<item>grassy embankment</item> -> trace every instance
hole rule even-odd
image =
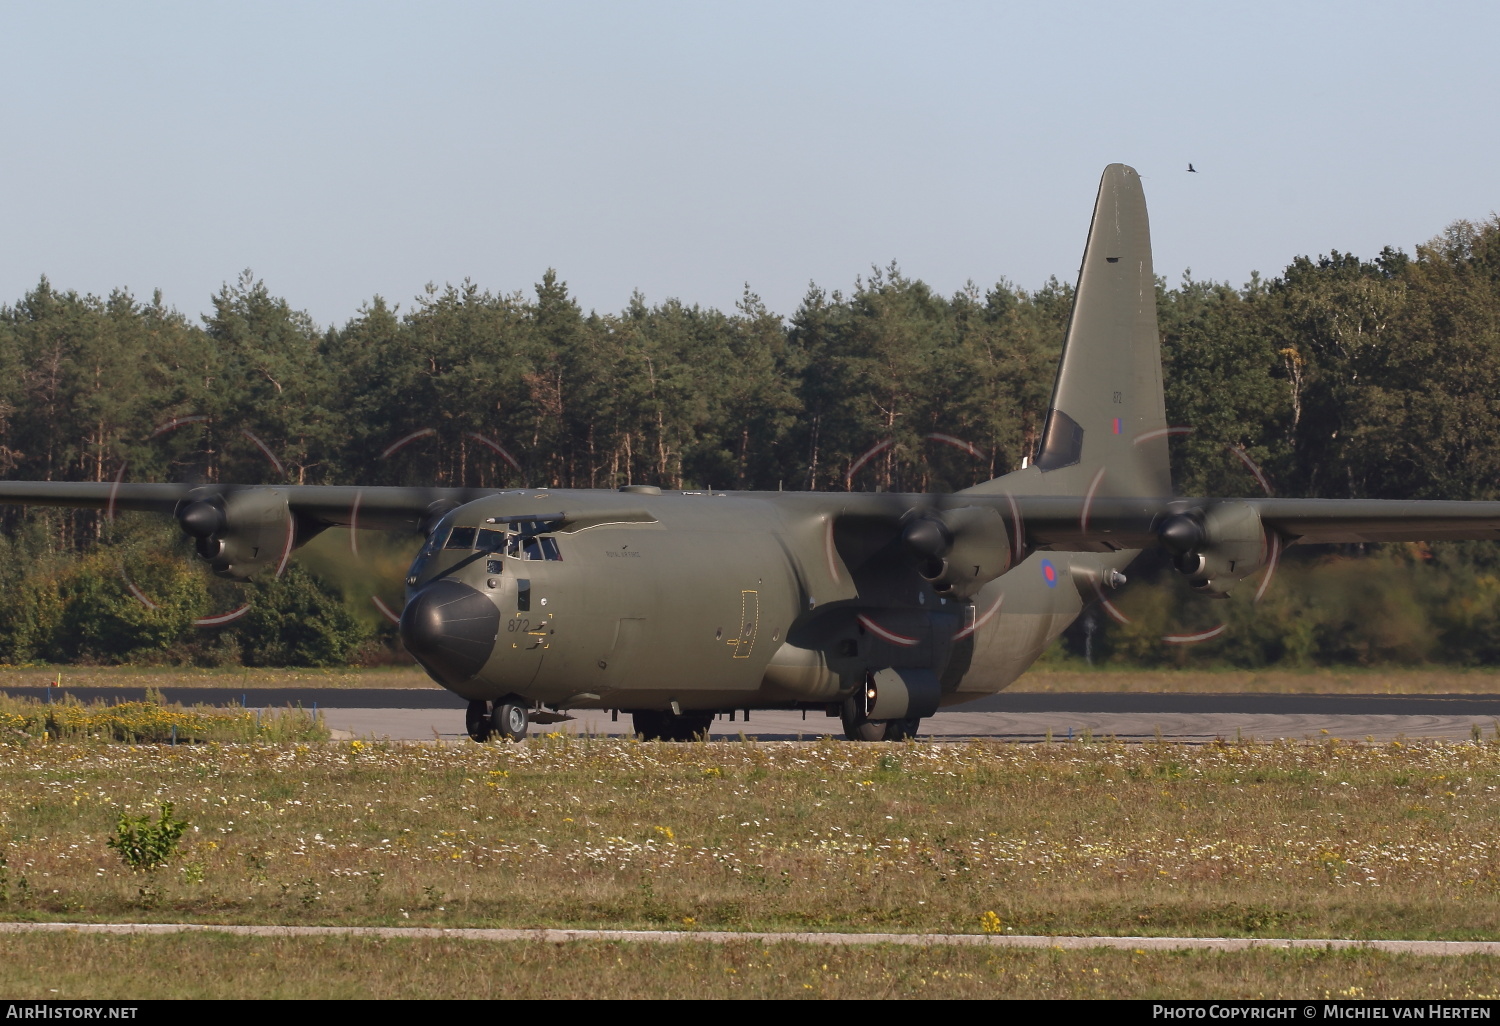
[[[1123,691],[1181,693],[1228,692],[1356,694],[1500,694],[1500,671],[1489,669],[1435,668],[1343,668],[1298,670],[1158,669],[1045,667],[1028,672],[1008,690],[1026,692]],[[271,688],[439,688],[419,667],[409,665],[368,668],[199,668],[48,666],[0,666],[0,687],[40,687],[60,681],[67,688],[118,687],[208,687],[228,689]]]
[[[148,692],[146,701],[114,703],[96,701],[84,703],[69,695],[52,702],[0,695],[0,744],[26,747],[36,744],[80,742],[87,743],[121,742],[176,745],[206,742],[270,742],[327,741],[332,736],[319,712],[296,708],[257,710],[229,707],[162,703],[160,694]]]
[[[180,687],[236,689],[271,688],[440,688],[419,666],[403,665],[367,668],[353,667],[327,669],[226,667],[217,668],[53,665],[49,666],[0,666],[0,687],[43,687],[60,683],[65,688],[101,688],[150,687],[159,689]]]

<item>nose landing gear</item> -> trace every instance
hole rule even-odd
[[[470,701],[467,706],[465,720],[466,731],[471,740],[482,743],[489,740],[492,730],[490,722],[489,703],[485,701]]]
[[[526,737],[530,719],[527,703],[513,696],[508,696],[491,704],[484,701],[472,701],[468,703],[465,721],[466,731],[472,740],[483,743],[492,739],[500,740],[521,741]]]

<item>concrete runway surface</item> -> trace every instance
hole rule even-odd
[[[1355,740],[1430,739],[1469,740],[1477,723],[1488,740],[1494,736],[1496,717],[1356,714],[1336,715],[1325,714],[992,712],[955,710],[924,719],[918,740],[955,741],[974,737],[1037,743],[1050,733],[1057,741],[1091,732],[1095,738],[1112,737],[1127,741],[1162,740],[1203,743],[1224,740],[1320,739],[1330,736]],[[327,724],[343,737],[385,737],[395,740],[450,740],[462,738],[462,710],[394,709],[327,709],[324,714]],[[811,711],[805,721],[798,712],[754,712],[748,724],[739,716],[733,723],[723,716],[715,720],[709,734],[714,739],[811,740],[826,736],[842,737],[841,721]],[[571,721],[550,725],[533,725],[532,734],[559,731],[620,736],[632,732],[628,715],[613,723],[608,713],[580,713]]]
[[[1115,692],[1016,692],[987,696],[924,719],[919,738],[949,740],[977,737],[1027,742],[1091,735],[1137,741],[1156,739],[1200,743],[1241,738],[1251,740],[1340,738],[1384,741],[1397,738],[1469,740],[1476,724],[1489,739],[1500,725],[1500,695],[1412,695],[1206,694]],[[329,726],[345,737],[387,737],[393,740],[455,740],[463,738],[463,702],[442,689],[276,688],[253,689],[165,688],[167,701],[272,708],[300,705],[322,711]],[[727,739],[793,740],[842,735],[839,720],[814,712],[753,712],[748,723],[743,714],[715,719],[710,736]],[[59,700],[65,693],[81,700],[140,701],[144,695],[142,688],[49,689],[5,688],[10,695]],[[533,732],[561,731],[619,735],[631,732],[629,716],[612,721],[608,712],[579,712],[573,720],[549,726],[533,725]]]
[[[1500,941],[1373,940],[1286,938],[1078,936],[797,932],[671,931],[631,930],[442,928],[187,924],[183,923],[0,923],[0,935],[28,933],[64,933],[118,935],[161,935],[208,932],[257,937],[350,937],[440,939],[500,942],[533,942],[555,944],[585,941],[622,941],[642,943],[794,943],[845,946],[884,944],[927,947],[944,946],[973,946],[1014,948],[1189,950],[1243,951],[1258,948],[1330,950],[1360,950],[1433,956],[1500,955]]]
[[[1469,740],[1476,724],[1488,739],[1500,728],[1500,695],[1333,695],[1086,693],[1000,693],[940,712],[924,720],[918,739],[951,741],[977,737],[1027,742],[1078,737],[1085,733],[1131,741],[1167,740],[1197,744],[1239,738],[1251,740],[1342,738],[1384,741],[1399,738]],[[342,734],[400,739],[461,739],[463,721],[456,701],[446,709],[325,708],[325,720]],[[759,712],[715,719],[709,736],[722,739],[801,740],[843,735],[840,721],[817,712]],[[533,725],[534,734],[551,731],[619,735],[632,731],[628,715],[613,722],[607,712],[579,712],[573,720],[549,726]]]

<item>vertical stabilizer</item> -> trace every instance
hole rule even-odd
[[[1040,447],[1032,465],[1022,472],[977,487],[976,491],[1024,491],[1035,494],[1078,494],[1164,496],[1171,494],[1155,288],[1146,206],[1139,173],[1124,164],[1111,164],[1103,172],[1072,311]]]

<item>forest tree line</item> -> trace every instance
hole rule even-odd
[[[585,312],[551,270],[529,293],[492,294],[470,283],[428,288],[404,309],[375,296],[343,325],[323,328],[248,272],[219,291],[201,319],[119,290],[105,298],[59,290],[46,280],[0,312],[0,473],[12,480],[155,480],[582,487],[651,483],[673,488],[954,490],[1017,468],[1037,442],[1071,305],[1073,287],[1054,279],[1032,292],[1006,282],[943,296],[891,264],[836,292],[813,286],[787,317],[772,311],[748,289],[732,312],[635,297],[621,313]],[[1182,495],[1257,495],[1262,489],[1235,451],[1257,465],[1278,494],[1323,497],[1492,499],[1500,486],[1500,224],[1458,222],[1410,255],[1389,247],[1370,260],[1342,253],[1294,260],[1280,275],[1236,286],[1184,277],[1157,286],[1169,423],[1194,430],[1173,443],[1173,476]],[[1364,560],[1326,575],[1383,597],[1385,617],[1286,580],[1258,610],[1210,608],[1169,585],[1131,596],[1141,616],[1127,627],[1101,623],[1088,645],[1101,658],[1226,660],[1244,664],[1322,660],[1484,662],[1500,658],[1500,555],[1486,544],[1303,553],[1284,569],[1294,579],[1308,562]],[[210,645],[190,629],[193,604],[215,603],[208,584],[180,603],[188,624],[131,640],[133,612],[112,638],[81,644],[67,605],[130,600],[98,551],[133,543],[95,512],[21,512],[4,512],[0,659],[342,661],[376,633],[355,599],[308,575],[260,587],[322,602],[336,641],[295,654],[245,621]],[[1222,643],[1185,654],[1155,644],[1160,625],[1226,615],[1242,627]],[[11,627],[37,619],[19,606],[52,594],[53,626]],[[1399,620],[1416,628],[1379,633],[1363,624]],[[99,580],[79,585],[86,564]]]

